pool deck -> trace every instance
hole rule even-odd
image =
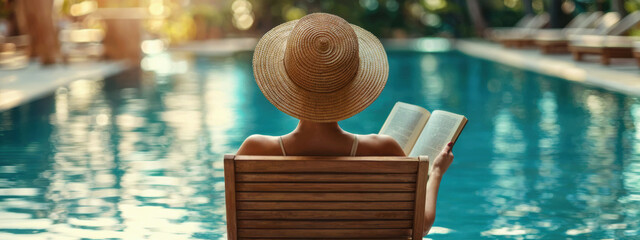
[[[188,43],[170,47],[169,51],[174,52],[179,52],[198,53],[199,55],[214,56],[225,56],[233,54],[234,52],[238,52],[253,51],[258,42],[259,39],[255,38],[229,38],[225,39],[216,39],[200,41],[193,41]]]
[[[81,63],[65,64],[56,64],[48,66],[43,66],[37,62],[32,60],[27,67],[21,69],[9,70],[0,70],[0,111],[4,111],[31,101],[35,100],[53,92],[58,87],[67,85],[73,81],[81,79],[102,79],[118,73],[128,68],[127,62],[119,61],[108,61]]]
[[[506,48],[498,44],[482,40],[471,40],[463,39],[455,41],[454,48],[468,55],[535,72],[546,75],[562,78],[568,80],[602,88],[635,96],[640,96],[640,69],[634,59],[613,59],[610,65],[606,66],[599,63],[599,56],[595,55],[586,55],[581,63],[573,60],[571,54],[561,54],[547,55],[541,54],[537,48],[523,49]]]

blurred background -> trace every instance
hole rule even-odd
[[[426,239],[640,239],[640,98],[572,81],[588,73],[572,65],[540,60],[540,65],[553,65],[567,74],[566,79],[536,73],[514,66],[478,58],[456,49],[458,42],[481,42],[484,47],[487,41],[461,38],[479,38],[486,28],[512,26],[527,14],[549,13],[551,27],[560,28],[579,13],[592,11],[617,12],[623,15],[640,9],[640,0],[282,0],[0,0],[0,239],[226,239],[223,155],[236,152],[243,140],[251,134],[282,135],[294,129],[297,120],[277,110],[264,97],[254,82],[251,62],[254,43],[270,28],[313,12],[330,12],[366,29],[382,39],[390,63],[389,81],[378,99],[363,112],[339,124],[347,131],[359,134],[377,133],[396,101],[463,114],[470,120],[456,146],[456,159],[441,187],[436,224]],[[635,63],[616,62],[608,70],[638,74]],[[518,62],[494,50],[508,51],[497,45],[487,51],[497,59]],[[598,63],[586,62],[584,68],[597,69]],[[606,80],[617,80],[617,75],[605,73]],[[567,53],[558,57],[572,63]],[[537,50],[516,50],[521,54]],[[629,34],[640,35],[637,28]]]
[[[102,58],[140,60],[141,54],[159,52],[170,46],[175,46],[191,41],[200,41],[209,39],[259,37],[273,27],[284,22],[294,20],[313,12],[326,12],[338,15],[350,22],[368,30],[380,38],[412,38],[429,36],[448,37],[476,37],[487,27],[512,26],[526,14],[535,14],[545,11],[551,14],[551,27],[561,28],[575,15],[588,11],[616,11],[624,15],[640,8],[640,0],[462,0],[354,0],[350,1],[328,0],[276,0],[72,0],[0,0],[0,42],[2,46],[2,68],[16,68],[25,65],[24,55],[36,56],[44,63],[83,61]],[[630,35],[640,35],[635,29]]]

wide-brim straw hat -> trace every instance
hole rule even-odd
[[[276,108],[298,119],[319,122],[333,122],[346,119],[360,112],[370,105],[381,93],[386,83],[388,75],[388,60],[382,44],[373,34],[334,15],[322,13],[314,13],[297,20],[286,22],[272,29],[261,38],[256,47],[253,58],[254,79],[265,96]]]

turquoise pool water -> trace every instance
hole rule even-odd
[[[278,135],[294,129],[296,120],[278,111],[262,96],[253,80],[249,52],[229,56],[207,57],[162,54],[143,59],[143,72],[128,72],[106,80],[82,79],[40,100],[0,113],[0,239],[221,239],[226,235],[222,154],[234,152],[248,135],[255,133]],[[424,106],[431,110],[442,109],[467,115],[469,122],[454,150],[455,160],[444,179],[439,197],[436,227],[428,237],[432,239],[640,239],[640,109],[639,99],[535,74],[450,52],[436,54],[404,52],[389,52],[390,79],[380,98],[363,112],[340,123],[344,129],[361,134],[377,132],[396,100]]]

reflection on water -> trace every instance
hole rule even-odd
[[[296,120],[278,111],[261,94],[253,81],[249,53],[240,53],[232,56],[204,57],[162,54],[147,56],[142,63],[142,70],[127,72],[111,79],[80,79],[41,100],[0,113],[0,239],[224,239],[226,235],[222,154],[234,152],[249,134],[285,134],[295,126]],[[377,132],[395,102],[403,101],[464,114],[471,120],[454,150],[456,158],[442,185],[436,226],[428,238],[435,239],[640,239],[640,133],[636,126],[640,121],[640,99],[589,88],[452,53],[424,54],[392,51],[389,55],[390,79],[380,98],[361,114],[340,123],[346,130],[362,134]]]

